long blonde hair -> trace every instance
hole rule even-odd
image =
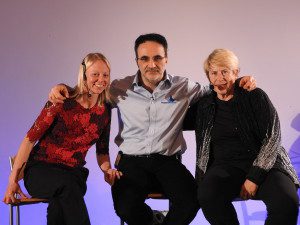
[[[106,57],[103,54],[99,53],[89,53],[83,60],[81,64],[80,65],[78,75],[78,80],[77,84],[74,89],[74,90],[70,95],[71,98],[74,98],[87,92],[86,77],[86,72],[89,67],[94,63],[99,60],[103,61],[105,63],[109,70],[109,83],[110,85],[110,73],[111,69],[110,64]],[[98,105],[101,106],[106,102],[110,102],[109,87],[109,85],[108,85],[100,95],[99,93],[98,101]]]

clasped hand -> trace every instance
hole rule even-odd
[[[120,179],[123,174],[122,173],[122,172],[115,169],[109,169],[105,171],[104,172],[104,178],[106,182],[112,186],[115,182],[115,179]]]
[[[256,194],[258,187],[258,185],[251,181],[247,179],[246,180],[242,186],[241,189],[240,193],[240,197],[245,200],[250,199],[252,199]]]

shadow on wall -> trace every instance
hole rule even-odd
[[[300,173],[300,133],[299,136],[292,145],[290,149],[289,153],[291,160],[292,163],[299,177]],[[291,127],[300,132],[300,113],[298,113],[298,115],[292,120]],[[298,194],[300,194],[299,189],[298,190]]]

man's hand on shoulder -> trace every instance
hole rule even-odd
[[[59,103],[63,103],[66,98],[69,98],[69,93],[67,88],[65,84],[59,84],[55,86],[54,86],[51,90],[48,96],[48,100],[54,104],[54,105]]]
[[[247,90],[247,91],[251,91],[255,89],[257,87],[256,85],[256,81],[254,77],[252,76],[243,76],[240,81],[239,86],[240,87],[241,87]]]

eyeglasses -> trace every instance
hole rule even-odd
[[[151,59],[151,58],[147,56],[143,56],[139,58],[136,58],[136,60],[139,60],[143,63],[149,63]],[[159,55],[155,55],[157,56],[152,57],[152,60],[157,63],[160,63],[163,59],[167,58]]]

